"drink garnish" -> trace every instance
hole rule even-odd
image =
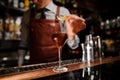
[[[67,16],[63,17],[61,17],[57,16],[57,19],[61,21],[65,21],[67,18]]]

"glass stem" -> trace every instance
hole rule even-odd
[[[59,67],[61,67],[61,52],[62,48],[60,46],[58,49],[58,54],[59,58],[58,56],[59,60]]]

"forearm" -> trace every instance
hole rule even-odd
[[[22,66],[24,62],[24,58],[27,51],[22,49],[18,50],[18,67]]]
[[[28,48],[28,47],[27,43],[28,45],[27,40],[25,43],[21,38],[21,41],[19,45],[18,56],[18,65],[19,67],[23,65],[25,56],[26,52],[27,54]]]

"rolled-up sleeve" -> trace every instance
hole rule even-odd
[[[75,49],[79,46],[80,40],[78,36],[79,35],[75,35],[75,38],[72,40],[67,39],[67,43],[68,45],[71,49]]]

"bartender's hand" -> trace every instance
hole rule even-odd
[[[85,29],[86,26],[85,21],[84,19],[79,17],[79,16],[72,14],[71,14],[67,16],[66,21],[66,27],[68,38],[69,40],[73,40],[76,34],[77,33],[84,29]]]

